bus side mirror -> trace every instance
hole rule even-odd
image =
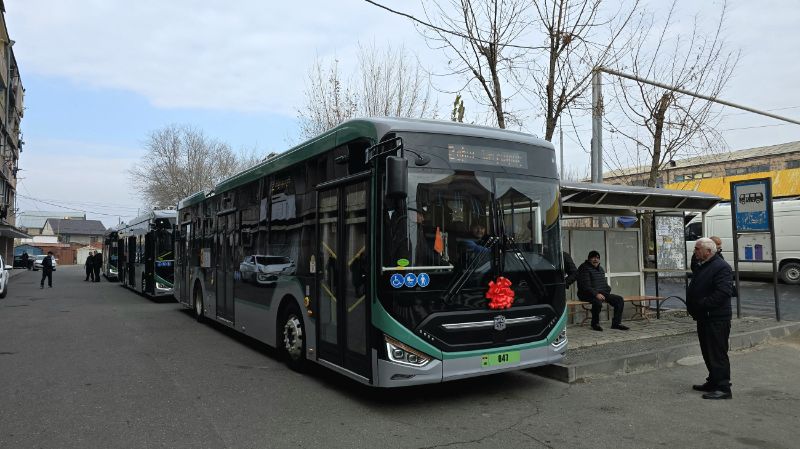
[[[404,158],[393,156],[386,157],[386,196],[392,198],[406,198],[408,185],[408,161]]]

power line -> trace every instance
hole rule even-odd
[[[453,35],[461,38],[480,43],[492,45],[497,44],[494,42],[487,41],[450,30],[445,29],[419,19],[410,14],[394,10],[388,7],[371,0],[365,0],[366,2],[385,10],[397,15],[405,17],[424,26],[440,32]],[[536,47],[507,44],[503,44],[504,47],[516,48],[534,50],[541,50],[547,47]]]
[[[124,214],[111,214],[99,212],[76,208],[69,207],[51,202],[17,193],[17,196],[29,200],[38,202],[52,206],[64,209],[78,212],[89,213],[96,215],[100,215],[112,217],[119,217]]]

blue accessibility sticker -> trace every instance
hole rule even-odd
[[[405,275],[405,283],[406,287],[414,287],[416,284],[417,280],[417,276],[413,273],[409,273]]]
[[[430,283],[430,278],[428,274],[426,273],[422,273],[417,276],[417,284],[418,286],[423,288],[427,287]]]
[[[391,275],[390,282],[391,286],[395,288],[399,288],[403,286],[404,282],[404,277],[400,274],[396,274]]]

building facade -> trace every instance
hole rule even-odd
[[[42,230],[45,224],[48,219],[62,219],[85,220],[87,215],[82,212],[37,211],[26,211],[19,213],[16,217],[16,227],[32,237],[42,235]]]
[[[106,229],[100,220],[55,219],[48,219],[45,224],[42,230],[42,236],[57,236],[60,244],[70,244],[87,245],[101,243]]]
[[[6,26],[4,1],[0,0],[0,251],[7,261],[13,254],[14,238],[28,237],[15,226],[15,206],[18,166],[19,158],[23,143],[20,125],[24,110],[23,103],[24,90],[13,50],[14,41],[10,38]]]
[[[716,195],[729,200],[729,182],[754,178],[771,178],[773,183],[773,197],[789,197],[800,196],[800,141],[787,143],[671,161],[660,171],[657,186],[671,189],[699,191]],[[604,173],[604,183],[645,186],[649,175],[649,166],[639,166]]]

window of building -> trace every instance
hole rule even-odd
[[[685,180],[685,175],[676,175],[674,178],[674,182],[681,182]]]
[[[787,169],[800,168],[800,160],[791,160],[786,162],[786,167]]]
[[[754,173],[770,171],[771,169],[770,164],[760,164],[746,167],[730,168],[725,168],[725,175],[728,176],[747,174]]]

